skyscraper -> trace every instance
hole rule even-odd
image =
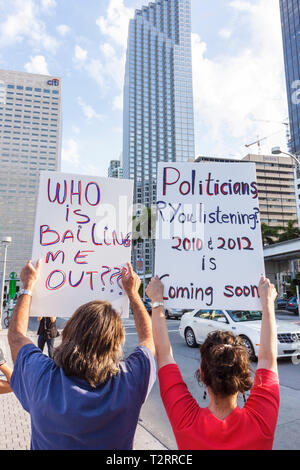
[[[291,137],[289,145],[289,150],[295,154],[300,154],[300,0],[280,0],[280,5],[281,21],[283,42],[287,92]]]
[[[123,170],[124,178],[135,179],[134,202],[149,206],[156,202],[156,174],[158,161],[186,161],[195,159],[194,140],[194,124],[191,47],[191,0],[157,0],[135,11],[135,18],[130,21],[126,65],[124,92],[124,115]],[[144,259],[146,271],[153,271],[153,242],[149,240],[137,246],[135,259]]]
[[[8,250],[7,274],[12,271],[19,273],[21,268],[31,255],[37,193],[39,180],[39,174],[41,170],[55,171],[60,170],[61,140],[61,80],[53,77],[28,73],[0,70],[0,239],[5,236],[12,236],[12,242]],[[4,253],[0,253],[1,260]]]
[[[123,170],[121,161],[120,159],[118,160],[111,160],[110,163],[108,170],[108,176],[109,178],[113,178],[122,179],[123,175]]]

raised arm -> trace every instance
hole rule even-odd
[[[10,381],[12,373],[12,372],[11,368],[7,365],[6,360],[4,356],[4,354],[1,348],[0,349],[0,371],[5,375],[6,379],[7,380],[0,380],[0,395],[12,392],[10,385]]]
[[[164,307],[161,305],[155,307],[155,303],[163,304],[163,300],[164,286],[157,276],[152,279],[147,288],[146,292],[155,308],[152,307],[152,326],[154,341],[157,357],[158,370],[166,365],[176,363],[174,359],[168,333]]]
[[[32,343],[26,335],[28,327],[29,315],[31,303],[31,294],[23,294],[18,299],[9,325],[8,336],[8,341],[10,346],[13,362],[15,363],[19,350],[25,345]],[[33,290],[39,275],[41,261],[38,261],[35,267],[32,264],[30,260],[21,272],[20,276],[23,288],[27,291],[32,292]]]
[[[268,369],[278,373],[277,357],[278,353],[278,349],[277,330],[275,314],[275,302],[277,295],[274,285],[270,283],[270,281],[264,277],[262,277],[259,286],[259,293],[262,305],[262,317],[261,330],[260,343],[258,355],[258,369]]]
[[[122,281],[124,289],[129,298],[134,318],[140,346],[147,346],[155,357],[155,350],[152,333],[152,327],[151,320],[138,292],[141,284],[141,282],[137,274],[133,270],[131,264],[128,264],[127,270],[123,268],[122,275]]]

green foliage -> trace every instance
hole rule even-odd
[[[298,225],[298,220],[291,220],[286,227],[280,226],[272,227],[264,223],[261,224],[261,228],[263,244],[264,246],[295,239],[300,237],[300,231]]]

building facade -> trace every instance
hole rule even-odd
[[[298,219],[295,189],[295,165],[293,159],[287,156],[263,155],[256,155],[250,154],[243,158],[243,161],[256,163],[256,169],[260,209],[261,222],[274,227],[278,226],[287,227],[289,221],[293,221]]]
[[[12,244],[8,247],[7,269],[6,273],[15,272],[19,275],[21,269],[25,262],[31,258],[35,212],[40,170],[56,171],[60,170],[61,149],[61,80],[50,76],[0,70],[0,236],[0,242],[3,237],[12,236]],[[0,259],[3,260],[3,249],[0,253]]]
[[[191,0],[156,0],[136,11],[134,19],[130,20],[127,53],[124,92],[123,173],[125,178],[135,179],[134,203],[150,206],[156,201],[156,184],[157,162],[162,161],[183,161],[194,160],[194,124],[191,47]],[[154,246],[153,240],[148,240],[137,245],[133,262],[136,267],[136,258],[144,260],[146,272],[153,272]]]
[[[249,154],[241,160],[227,159],[215,157],[207,157],[201,156],[196,159],[196,162],[217,162],[224,163],[228,162],[232,163],[241,164],[245,162],[253,162],[256,166],[256,171],[261,222],[273,227],[287,227],[289,221],[293,220],[297,220],[297,214],[294,169],[295,165],[293,159],[289,157],[269,155],[261,155]]]
[[[121,161],[119,160],[111,160],[110,163],[108,170],[108,177],[111,178],[116,178],[121,179],[123,176],[123,169],[121,165]]]
[[[294,154],[300,154],[300,0],[280,0],[280,6],[282,33],[284,54],[286,81],[287,93],[289,112],[290,130],[291,136],[289,144],[289,150]]]

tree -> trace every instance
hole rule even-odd
[[[156,217],[156,212],[152,207],[144,206],[138,215],[133,215],[133,235],[132,233],[133,244],[135,245],[138,243],[144,243],[144,241],[155,238],[155,231],[156,223],[155,225]]]
[[[281,228],[282,232],[279,236],[278,238],[278,242],[281,242],[295,239],[300,237],[300,231],[298,225],[298,221],[296,220],[290,220],[288,223],[287,227],[283,227]]]
[[[272,227],[266,224],[267,223],[263,223],[262,222],[261,227],[263,246],[267,245],[271,245],[277,242],[278,242],[279,233],[282,229],[282,227]]]

